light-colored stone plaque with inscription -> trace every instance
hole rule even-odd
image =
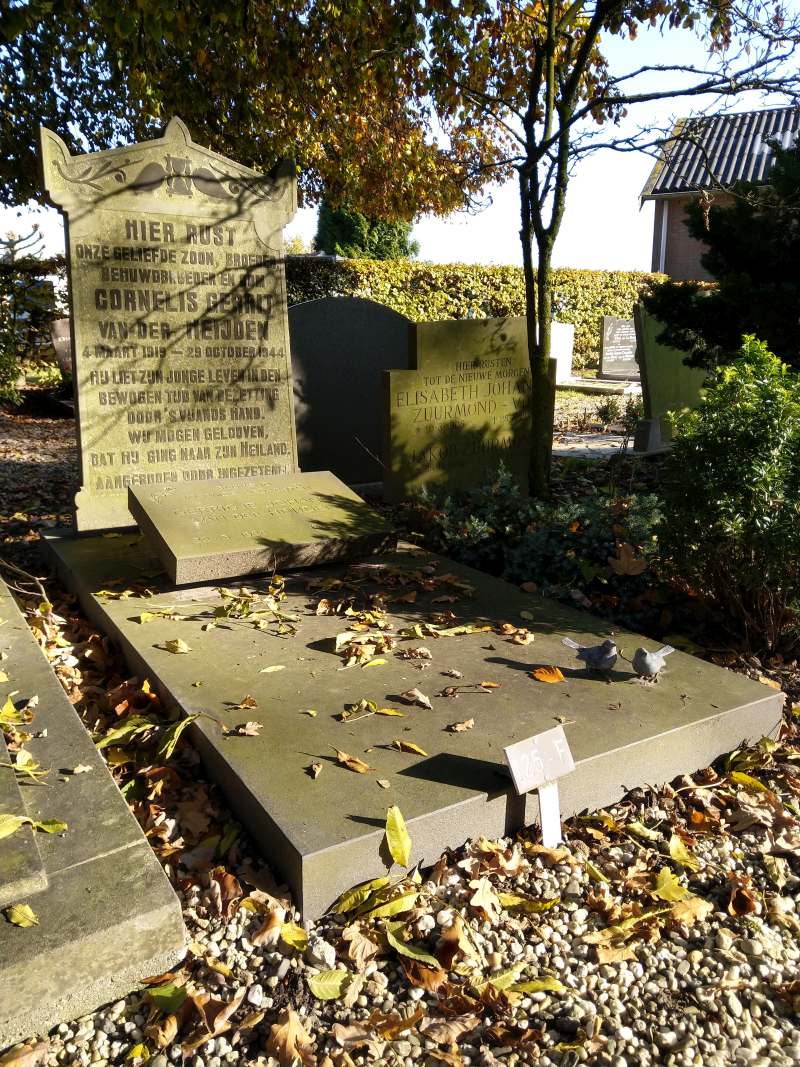
[[[183,485],[294,473],[297,467],[283,258],[283,229],[297,209],[294,167],[284,164],[271,176],[261,175],[193,142],[185,125],[174,117],[159,140],[73,157],[57,134],[41,128],[41,158],[46,194],[65,216],[82,486],[76,497],[77,531],[132,526],[127,493],[130,486]]]
[[[502,461],[526,492],[530,444],[530,374],[525,317],[482,319],[470,319],[416,324],[411,348],[415,369],[384,371],[385,432],[384,459],[384,496],[391,501],[402,500],[425,486],[471,488],[480,486]]]
[[[319,471],[260,479],[208,483],[200,494],[188,483],[157,487],[130,487],[129,508],[158,554],[172,582],[179,585],[272,571],[276,568],[304,567],[346,559],[353,559],[394,546],[397,539],[383,517],[330,472]]]

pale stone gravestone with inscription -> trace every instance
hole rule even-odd
[[[685,360],[689,353],[667,346],[658,340],[665,327],[638,303],[634,310],[642,377],[642,392],[644,415],[636,427],[634,445],[635,451],[652,452],[668,447],[672,435],[667,412],[697,407],[701,400],[703,386],[707,376],[706,370],[687,366]]]
[[[360,557],[394,545],[396,540],[384,519],[330,472],[311,472],[261,479],[209,483],[204,486],[201,499],[191,484],[157,487],[130,487],[129,508],[160,557],[172,582],[180,585]]]
[[[384,494],[388,500],[400,500],[426,486],[465,488],[480,486],[501,462],[514,474],[522,488],[526,489],[530,444],[530,373],[527,349],[527,334],[524,316],[480,320],[474,319],[421,323],[413,326],[412,370],[384,372],[385,403]]]
[[[389,307],[370,300],[347,297],[327,297],[290,306],[289,311],[295,414],[300,467],[304,470],[328,469],[352,486],[382,480],[381,460],[382,436],[381,373],[387,369],[408,369],[413,323]]]
[[[131,526],[126,497],[129,486],[179,485],[221,479],[287,474],[297,469],[287,324],[282,230],[296,212],[296,186],[292,167],[282,167],[267,177],[192,142],[186,126],[174,117],[159,140],[73,157],[57,134],[41,129],[42,166],[47,197],[65,214],[82,486],[76,498],[77,531]]]
[[[638,381],[640,376],[637,354],[636,334],[633,320],[603,315],[600,377],[632,381]]]

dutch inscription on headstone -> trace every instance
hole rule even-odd
[[[530,375],[525,318],[511,317],[480,320],[457,320],[416,324],[412,341],[412,370],[384,372],[385,394],[384,496],[389,500],[400,500],[426,486],[465,488],[480,486],[503,463],[526,490],[530,443]]]
[[[323,471],[236,481],[215,481],[204,486],[201,497],[190,483],[156,487],[130,487],[129,507],[175,585],[214,580],[288,567],[303,567],[361,556],[393,546],[397,540],[386,521],[332,473]]]
[[[297,468],[287,323],[282,231],[297,209],[293,167],[283,166],[268,178],[192,142],[185,124],[173,118],[161,139],[102,152],[72,156],[57,134],[41,129],[42,166],[47,197],[65,214],[82,486],[75,500],[78,531],[132,526],[126,498],[129,486],[173,485],[293,473]]]
[[[633,319],[626,319],[610,316],[603,316],[602,339],[600,370],[600,377],[634,381],[638,381],[640,376],[637,354],[636,335]]]

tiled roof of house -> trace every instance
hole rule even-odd
[[[786,107],[761,111],[682,119],[678,121],[669,136],[641,194],[642,201],[662,196],[727,186],[737,181],[746,181],[762,184],[767,182],[773,154],[767,142],[777,140],[787,147],[796,142],[800,128],[800,107]]]

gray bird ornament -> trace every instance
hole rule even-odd
[[[634,670],[641,679],[654,682],[658,681],[658,677],[665,665],[665,658],[675,650],[671,645],[665,645],[656,651],[649,652],[643,647],[637,648],[631,661]]]
[[[616,663],[618,652],[616,644],[608,638],[599,645],[593,646],[585,646],[579,644],[570,638],[564,637],[561,643],[570,648],[576,650],[577,658],[583,661],[587,670],[592,670],[604,673],[610,672]]]

